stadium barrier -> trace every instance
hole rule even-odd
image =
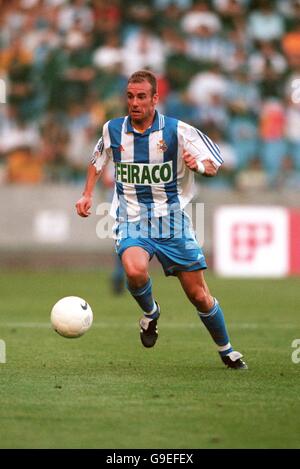
[[[2,202],[0,240],[0,260],[2,267],[11,266],[19,267],[33,265],[35,267],[51,265],[60,266],[78,265],[86,267],[98,267],[100,258],[103,266],[111,262],[114,243],[110,237],[100,239],[96,232],[100,217],[98,207],[101,202],[107,204],[107,195],[99,188],[94,196],[94,205],[91,217],[84,219],[79,217],[74,206],[82,191],[82,187],[78,185],[52,185],[25,186],[5,185],[0,187],[0,195]],[[234,248],[233,258],[255,254],[255,262],[260,266],[258,275],[284,275],[288,273],[300,274],[299,217],[300,197],[293,192],[253,192],[243,193],[229,190],[223,191],[199,186],[195,199],[193,214],[204,223],[197,226],[197,236],[208,258],[215,257],[214,267],[220,275],[233,274],[232,265],[229,272],[219,264],[219,256],[227,260],[232,249],[226,233],[226,209],[233,206],[246,214],[242,220],[247,220],[251,210],[253,215],[259,214],[264,206],[262,218],[265,222],[277,219],[273,242],[269,244],[270,230],[269,224],[256,228],[248,228],[246,246],[239,239],[244,236],[245,228],[238,226],[234,227],[234,234],[239,246]],[[257,269],[252,266],[243,274],[240,264],[235,275],[257,275]],[[269,259],[277,257],[279,252],[284,252],[285,260],[274,267]],[[264,260],[260,255],[265,249],[269,254]],[[249,254],[249,244],[254,243],[253,252]],[[214,216],[221,217],[220,222],[214,221]],[[219,244],[215,244],[219,236]]]

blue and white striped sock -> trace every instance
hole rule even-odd
[[[143,287],[136,289],[130,288],[127,283],[127,287],[129,291],[135,299],[143,311],[146,318],[155,319],[158,315],[158,309],[152,295],[152,283],[150,277],[147,282]]]
[[[144,312],[144,316],[150,319],[154,319],[158,318],[159,314],[159,310],[157,305],[155,301],[154,304],[152,311],[148,313],[146,312]]]
[[[214,305],[210,310],[206,312],[202,312],[198,311],[199,317],[209,332],[214,342],[218,345],[218,349],[221,356],[227,355],[229,353],[233,351],[233,349],[230,343],[223,312],[216,298],[214,298]]]

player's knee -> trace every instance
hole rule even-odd
[[[141,287],[147,283],[148,279],[148,273],[146,269],[142,266],[132,265],[128,265],[125,269],[129,285],[133,286],[137,288]]]
[[[211,303],[212,301],[211,296],[204,287],[198,287],[194,289],[193,289],[190,294],[190,299],[195,306],[196,306],[198,310],[202,311],[206,311],[210,309],[211,307]]]

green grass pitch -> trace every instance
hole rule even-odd
[[[212,293],[219,299],[225,314],[232,342],[238,351],[242,351],[249,366],[249,371],[225,370],[209,336],[175,278],[165,279],[162,273],[153,270],[154,292],[162,307],[162,315],[159,323],[160,336],[155,349],[144,349],[139,341],[138,324],[139,310],[127,292],[121,297],[111,297],[107,272],[71,272],[25,273],[2,272],[0,283],[0,337],[6,344],[6,363],[0,363],[0,448],[7,448],[290,448],[300,448],[300,401],[299,397],[300,365],[291,361],[293,340],[300,337],[299,316],[300,292],[298,279],[259,280],[221,279],[207,273],[207,279]],[[80,339],[63,339],[52,330],[49,322],[51,306],[60,298],[69,295],[81,296],[89,302],[94,312],[94,326]]]

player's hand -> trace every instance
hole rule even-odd
[[[212,177],[216,175],[218,170],[218,168],[212,160],[208,159],[204,160],[202,162],[205,168],[205,172],[203,175],[207,177]]]
[[[85,195],[81,197],[76,204],[76,207],[78,215],[82,217],[87,217],[91,214],[90,209],[92,205],[92,197],[90,196]]]
[[[183,154],[183,159],[186,165],[190,170],[198,172],[198,167],[196,157],[192,155],[187,151],[184,151]]]
[[[207,177],[212,177],[216,175],[218,169],[217,167],[212,160],[208,159],[205,159],[200,162],[204,165],[205,171],[203,175]],[[196,157],[192,155],[189,152],[185,151],[183,153],[183,159],[186,165],[189,169],[193,171],[198,172],[198,166]]]

